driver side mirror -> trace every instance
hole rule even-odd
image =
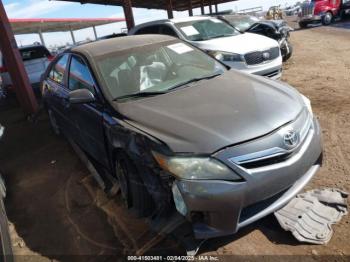
[[[79,89],[69,92],[69,101],[71,104],[75,104],[90,103],[95,101],[95,98],[93,93],[87,89]]]

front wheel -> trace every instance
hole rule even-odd
[[[322,19],[322,24],[325,25],[330,25],[332,22],[333,18],[333,14],[331,12],[327,12]]]
[[[293,46],[287,41],[286,40],[285,46],[282,51],[283,62],[287,61],[292,55],[293,51]]]
[[[125,154],[119,154],[117,158],[115,166],[116,168],[116,175],[120,186],[121,196],[124,204],[127,208],[131,208],[135,212],[138,217],[145,217],[151,214],[153,210],[153,203],[152,198],[148,192],[147,189],[142,180],[136,166],[134,164]]]

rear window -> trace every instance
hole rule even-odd
[[[20,49],[20,51],[23,61],[33,60],[35,59],[46,58],[50,56],[51,55],[49,51],[44,47],[40,46],[36,47],[33,47]]]

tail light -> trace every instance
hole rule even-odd
[[[4,66],[0,66],[0,73],[6,73],[7,72],[7,68]]]
[[[55,57],[51,55],[50,54],[47,58],[50,62],[54,60]]]

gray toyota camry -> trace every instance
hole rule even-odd
[[[195,237],[201,239],[233,234],[242,227],[259,219],[282,207],[308,183],[322,164],[322,148],[320,127],[313,114],[309,100],[287,84],[233,70],[194,47],[172,37],[157,35],[141,35],[99,41],[72,48],[56,57],[45,73],[42,88],[43,99],[53,130],[58,134],[63,134],[78,145],[86,154],[99,172],[101,183],[108,192],[118,183],[121,197],[127,208],[154,221],[161,218],[165,219],[174,214],[179,215],[191,224]]]

